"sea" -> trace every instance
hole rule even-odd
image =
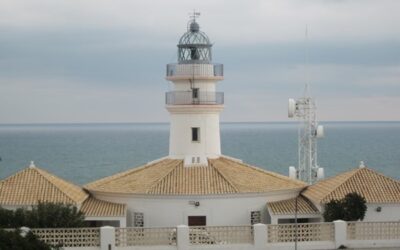
[[[5,178],[27,167],[33,160],[35,165],[71,182],[82,185],[112,174],[140,166],[149,162],[168,155],[169,123],[109,123],[105,124],[8,124],[0,125],[0,179]],[[321,122],[325,129],[325,137],[318,140],[318,165],[324,168],[327,177],[358,167],[362,160],[366,166],[395,179],[400,179],[400,122]],[[271,171],[287,175],[289,166],[297,166],[298,156],[298,145],[297,138],[298,124],[294,122],[271,122],[267,123],[221,123],[221,130],[222,154],[240,159],[249,164]]]

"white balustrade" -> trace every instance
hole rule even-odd
[[[35,235],[41,240],[48,244],[53,246],[74,247],[93,247],[100,246],[100,228],[49,228],[41,229],[35,228],[30,231]]]
[[[296,224],[284,224],[268,225],[268,231],[267,229],[268,239],[268,243],[294,242],[296,241],[296,231],[297,233],[297,242],[312,241],[334,241],[334,227],[333,223],[299,223],[296,228]]]
[[[333,242],[336,246],[345,245],[352,247],[398,246],[400,239],[400,222],[352,222],[336,221],[332,223],[307,223],[289,224],[266,225],[260,224],[253,226],[206,226],[196,227],[178,226],[178,231],[176,227],[158,228],[121,228],[103,227],[100,234],[100,228],[63,228],[31,229],[31,232],[41,240],[52,246],[61,246],[65,248],[94,247],[100,247],[100,237],[107,239],[105,246],[127,247],[132,246],[155,246],[159,247],[164,246],[170,249],[190,249],[191,247],[206,246],[231,245],[232,249],[261,249],[265,246],[270,244],[275,247],[284,247],[286,243],[297,241],[311,243],[319,243],[314,247],[332,247]],[[102,233],[110,228],[110,234]],[[179,237],[181,246],[176,244]],[[5,229],[10,231],[15,229]]]
[[[162,245],[176,245],[176,228],[171,227],[167,228],[150,228],[133,227],[129,228],[115,228],[115,237],[116,246],[141,246]]]
[[[252,226],[202,226],[200,227],[189,227],[189,240],[192,245],[202,245],[225,244],[253,244],[253,231]]]
[[[400,222],[347,222],[347,239],[350,240],[390,240],[395,239],[400,240]]]

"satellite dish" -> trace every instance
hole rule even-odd
[[[317,170],[317,180],[321,180],[324,179],[324,168],[320,168],[320,166]]]
[[[322,125],[318,125],[317,128],[316,132],[316,136],[317,138],[321,138],[324,137],[324,129]]]
[[[290,98],[288,101],[288,117],[291,118],[293,117],[296,109],[296,104],[295,100]]]
[[[297,179],[297,171],[295,167],[294,166],[290,166],[289,169],[289,178],[291,179],[295,179],[293,180]]]

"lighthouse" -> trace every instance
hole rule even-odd
[[[200,30],[200,26],[196,21],[196,12],[188,24],[187,32],[183,34],[178,43],[178,62],[167,65],[166,79],[172,83],[172,90],[166,93],[166,108],[170,114],[170,128],[169,157],[173,159],[184,159],[184,166],[199,166],[208,164],[208,159],[213,159],[218,158],[221,154],[219,119],[220,114],[224,106],[224,92],[216,92],[216,86],[219,81],[223,80],[223,65],[212,63],[212,44],[206,34]]]
[[[137,167],[93,182],[84,187],[97,199],[126,205],[129,219],[126,225],[136,227],[174,227],[178,225],[198,226],[239,225],[266,223],[270,217],[267,213],[266,203],[295,198],[305,188],[305,183],[249,165],[238,159],[221,154],[219,116],[224,107],[224,93],[215,91],[217,83],[223,79],[223,65],[212,63],[212,43],[196,21],[196,14],[188,23],[187,31],[180,38],[178,44],[178,62],[167,65],[166,79],[171,82],[171,89],[166,94],[166,108],[170,114],[170,140],[169,155],[149,162],[141,167]],[[164,212],[160,212],[161,206]]]

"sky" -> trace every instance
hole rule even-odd
[[[225,92],[225,109],[221,115],[221,122],[252,122],[287,121],[287,99],[301,97],[306,83],[310,85],[310,95],[316,99],[318,119],[322,121],[400,121],[400,14],[400,0],[379,0],[322,0],[293,1],[287,0],[266,1],[210,0],[144,1],[110,0],[0,0],[0,123],[80,123],[103,122],[168,122],[169,117],[164,105],[164,94],[172,87],[165,79],[165,64],[176,62],[177,44],[180,37],[186,30],[189,15],[194,9],[202,14],[198,20],[200,27],[210,38],[213,44],[213,62],[224,64],[225,81],[218,83],[218,90]]]

